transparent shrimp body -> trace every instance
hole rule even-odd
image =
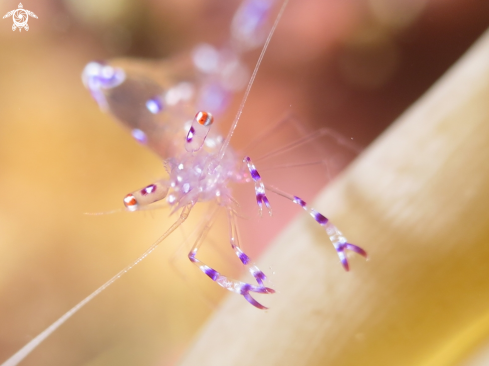
[[[237,159],[235,154],[229,147],[223,155],[219,153],[223,147],[223,139],[219,138],[209,146],[205,144],[214,118],[210,112],[201,111],[194,118],[185,138],[182,142],[186,150],[177,157],[169,158],[165,161],[169,176],[168,181],[160,180],[127,195],[124,199],[124,204],[129,211],[135,211],[157,201],[164,199],[172,208],[172,213],[184,209],[190,210],[196,203],[201,202],[214,201],[221,207],[227,210],[230,223],[230,240],[231,246],[240,260],[249,270],[257,282],[255,285],[232,279],[220,273],[197,258],[197,253],[210,226],[206,225],[206,229],[202,231],[187,257],[195,265],[205,274],[222,287],[230,291],[244,296],[246,300],[254,306],[261,309],[266,309],[251,296],[250,292],[269,294],[274,293],[274,290],[265,286],[266,276],[241,249],[238,241],[235,215],[232,207],[233,203],[232,193],[229,187],[231,183],[245,183],[250,180],[243,161]],[[263,190],[263,198],[268,201]]]
[[[248,68],[240,60],[237,54],[228,49],[219,51],[209,45],[199,45],[194,52],[200,59],[209,59],[216,58],[216,61],[193,62],[187,56],[168,61],[113,60],[109,63],[91,62],[85,68],[82,74],[82,79],[85,85],[102,110],[109,113],[126,127],[137,142],[153,150],[163,159],[177,155],[182,149],[182,145],[177,142],[177,138],[186,134],[196,110],[207,110],[218,116],[224,112],[233,94],[242,88],[249,76]],[[205,73],[206,63],[215,63],[217,70]],[[209,142],[218,136],[217,131],[211,131]]]
[[[203,149],[196,153],[186,153],[178,159],[168,159],[167,163],[170,168],[170,177],[169,181],[171,189],[165,201],[176,210],[190,203],[210,201],[216,199],[221,205],[230,205],[230,201],[231,193],[228,187],[231,182],[241,182],[244,175],[239,172],[238,164],[233,154],[227,155],[225,159],[219,161],[216,153],[209,153]]]
[[[83,82],[101,109],[111,115],[125,127],[129,130],[134,139],[139,143],[151,149],[163,159],[177,155],[182,149],[181,144],[177,142],[179,137],[184,137],[186,125],[191,122],[195,109],[196,88],[194,83],[195,75],[184,70],[192,70],[176,60],[172,61],[156,61],[152,62],[125,60],[113,60],[109,63],[93,62],[87,64],[82,74]],[[167,98],[155,97],[167,95]]]
[[[230,291],[244,296],[247,301],[257,308],[267,309],[251,296],[250,292],[269,294],[274,293],[274,290],[265,286],[266,276],[256,265],[252,264],[250,259],[240,248],[236,233],[236,222],[232,206],[232,193],[229,187],[230,183],[247,183],[247,176],[241,161],[237,160],[235,155],[230,149],[221,160],[217,150],[209,152],[202,148],[195,152],[187,152],[179,159],[170,159],[170,177],[169,182],[171,188],[166,200],[171,205],[175,211],[186,206],[192,206],[196,203],[214,200],[228,211],[228,215],[231,222],[230,243],[241,262],[246,266],[257,281],[257,286],[227,277],[207,265],[197,258],[197,253],[202,241],[198,240],[194,245],[188,256],[191,262],[195,265],[205,274],[220,286]]]
[[[230,183],[241,183],[249,181],[243,159],[237,159],[235,154],[215,128],[199,125],[192,117],[196,110],[210,110],[218,116],[224,111],[233,93],[242,89],[249,79],[249,72],[241,57],[244,53],[264,44],[269,26],[268,19],[275,0],[246,0],[238,8],[231,24],[229,43],[217,48],[208,44],[199,44],[186,56],[167,61],[152,61],[116,60],[109,62],[90,62],[82,72],[82,80],[102,110],[109,113],[124,125],[138,142],[148,147],[161,157],[170,176],[168,180],[159,180],[142,189],[129,194],[123,199],[126,209],[136,211],[154,202],[164,199],[173,209],[172,213],[200,202],[215,200],[218,204],[228,210],[228,215],[233,222],[231,226],[236,227],[234,214],[231,208],[233,201],[229,187]],[[239,248],[236,234],[231,234],[232,246],[243,263],[247,265],[260,286],[245,285],[253,291],[271,293],[272,289],[264,290],[263,282],[266,277]],[[217,276],[215,281],[229,290],[242,293],[249,302],[260,308],[264,308],[248,295],[249,290],[242,292],[241,283]],[[188,255],[193,263],[198,263],[197,257]],[[259,183],[264,194],[264,187]]]
[[[238,8],[231,23],[229,41],[219,48],[206,43],[197,44],[189,54],[175,57],[169,60],[148,61],[125,59],[118,59],[105,62],[94,61],[87,64],[82,74],[82,81],[102,110],[109,113],[129,130],[136,141],[148,147],[164,159],[176,156],[181,150],[182,146],[176,142],[178,137],[187,133],[189,125],[196,110],[211,111],[217,118],[225,111],[233,95],[244,88],[250,75],[247,65],[242,60],[243,54],[263,44],[269,27],[269,16],[275,0],[246,0]],[[208,141],[219,136],[215,131],[211,131]]]

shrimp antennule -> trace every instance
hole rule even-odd
[[[264,56],[275,30],[278,25],[289,0],[284,0],[284,1],[281,7],[273,25],[269,33],[261,52],[258,60],[256,64],[242,100],[239,107],[238,111],[234,119],[231,127],[223,143],[219,152],[219,159],[223,158],[234,132],[236,128],[245,105],[249,94]]]

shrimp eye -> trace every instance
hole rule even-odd
[[[201,111],[196,114],[195,118],[199,124],[205,126],[209,126],[213,123],[213,119],[214,119],[211,113],[209,112]]]
[[[138,204],[136,199],[133,194],[129,194],[125,196],[124,200],[124,204],[128,210],[133,211],[137,210],[138,206]]]

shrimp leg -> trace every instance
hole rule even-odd
[[[220,286],[230,291],[241,295],[252,305],[260,309],[267,309],[267,308],[255,300],[249,293],[252,292],[266,294],[273,294],[276,290],[263,286],[264,274],[255,266],[257,270],[255,278],[260,285],[256,286],[224,276],[214,269],[210,267],[197,258],[197,253],[209,231],[212,225],[213,221],[211,218],[203,228],[191,250],[188,255],[189,260],[201,270],[206,275]],[[233,243],[234,236],[231,232],[231,242]],[[212,216],[214,217],[217,212],[217,209]],[[245,255],[248,260],[249,262],[249,257]]]
[[[297,196],[293,196],[278,189],[272,186],[266,185],[267,189],[285,198],[300,206],[313,217],[315,221],[321,225],[325,230],[330,239],[331,242],[335,248],[342,264],[346,271],[349,271],[349,263],[348,263],[345,251],[347,250],[352,251],[366,258],[368,258],[366,251],[362,248],[356,245],[347,242],[347,240],[334,224],[332,224],[325,216],[311,208],[307,208],[306,202]]]
[[[265,187],[261,179],[261,177],[252,161],[251,161],[250,157],[246,156],[243,161],[247,166],[251,176],[255,184],[255,190],[256,200],[259,207],[260,216],[262,213],[263,203],[267,207],[270,217],[272,213],[271,207],[265,191]]]
[[[228,208],[228,215],[230,226],[230,241],[232,248],[244,266],[245,265],[247,267],[251,275],[253,276],[260,286],[264,286],[264,282],[267,278],[265,274],[253,263],[248,255],[244,253],[239,244],[238,229],[235,212]]]

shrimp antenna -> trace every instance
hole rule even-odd
[[[186,220],[191,210],[192,206],[188,204],[182,211],[179,218],[175,221],[169,229],[140,256],[133,262],[120,271],[114,276],[64,314],[34,338],[12,356],[0,365],[1,366],[16,366],[42,342],[84,306],[99,294],[148,256],[152,252],[156,249],[158,245]]]
[[[267,38],[257,62],[253,71],[252,75],[248,84],[244,95],[241,102],[237,113],[233,121],[233,123],[220,150],[218,157],[220,159],[222,159],[229,144],[237,125],[240,118],[256,76],[266,51],[276,28],[283,14],[289,0],[284,0],[284,1],[281,7]]]

